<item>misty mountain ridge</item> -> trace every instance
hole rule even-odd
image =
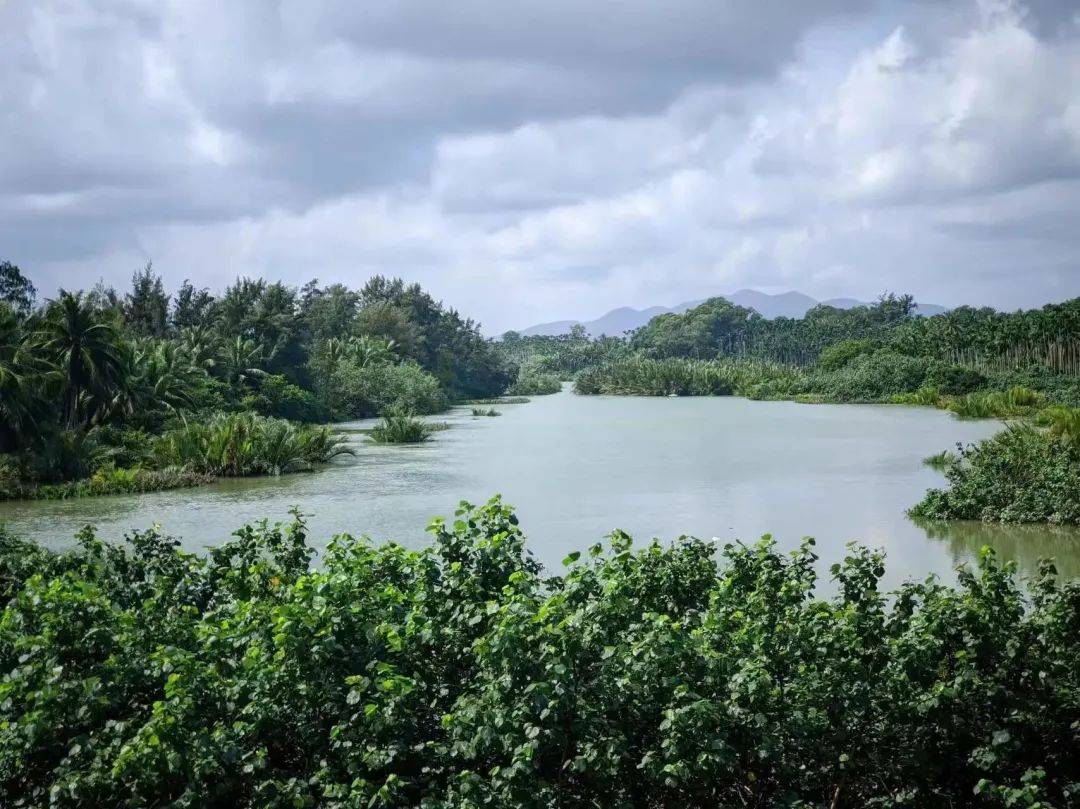
[[[668,313],[680,314],[701,304],[705,299],[682,302],[674,307],[652,306],[641,310],[628,307],[619,307],[592,321],[560,320],[531,326],[519,332],[525,336],[551,336],[569,333],[572,327],[580,323],[590,336],[621,336],[624,332],[639,328],[658,315]],[[843,309],[870,305],[872,303],[851,298],[835,298],[819,301],[805,294],[795,291],[774,294],[770,294],[750,289],[744,289],[733,293],[719,296],[737,305],[753,309],[767,319],[773,319],[778,317],[801,318],[813,307],[821,304]],[[917,313],[928,317],[945,312],[947,308],[939,305],[918,303]]]

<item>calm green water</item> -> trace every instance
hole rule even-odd
[[[219,543],[244,522],[265,516],[282,520],[294,504],[310,515],[311,536],[318,547],[333,533],[348,532],[420,547],[430,517],[450,514],[461,498],[479,502],[499,491],[516,508],[534,551],[545,564],[556,567],[568,551],[586,547],[617,527],[640,539],[683,535],[751,540],[771,532],[783,547],[794,547],[804,535],[815,536],[823,561],[837,560],[853,539],[888,551],[888,584],[934,572],[950,580],[954,568],[988,544],[1030,572],[1040,556],[1056,556],[1062,574],[1080,576],[1080,532],[964,524],[929,534],[906,519],[903,511],[943,478],[920,463],[929,454],[990,435],[1001,426],[995,422],[962,422],[933,409],[878,406],[838,406],[756,402],[733,398],[683,398],[579,397],[567,392],[521,404],[500,406],[501,418],[473,418],[465,408],[439,418],[453,425],[424,446],[376,447],[357,435],[358,455],[317,474],[233,481],[202,488],[153,494],[68,501],[0,504],[0,520],[18,533],[61,548],[88,522],[110,539],[157,522],[192,550]]]

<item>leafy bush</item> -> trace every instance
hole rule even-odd
[[[516,379],[506,392],[511,395],[522,395],[526,396],[555,394],[561,391],[562,384],[557,374],[542,371],[534,364],[521,365]]]
[[[421,414],[439,412],[447,407],[447,399],[437,379],[415,363],[377,364],[361,367],[354,362],[343,361],[333,373],[329,383],[326,403],[330,410],[341,418],[360,418],[373,416],[389,408],[403,408]]]
[[[421,443],[427,440],[434,431],[434,427],[406,410],[401,408],[390,408],[384,414],[381,420],[371,431],[371,438],[377,443]]]
[[[880,351],[873,354],[861,354],[853,358],[839,370],[827,373],[816,372],[810,376],[810,391],[820,394],[830,401],[845,402],[868,402],[887,401],[894,395],[913,392],[922,387],[927,378],[932,361],[926,358],[912,357],[887,351]]]
[[[79,554],[21,566],[26,547],[0,544],[0,584],[12,595],[0,623],[0,801],[11,806],[81,805],[466,807],[553,806],[1068,806],[1075,800],[1080,759],[1074,726],[1080,689],[1080,583],[1057,584],[1047,565],[1025,600],[1010,565],[999,566],[990,551],[951,588],[932,580],[881,593],[882,557],[855,545],[832,572],[836,596],[817,598],[813,543],[783,555],[769,542],[724,547],[688,538],[635,550],[626,534],[613,533],[608,547],[568,555],[563,573],[549,578],[531,558],[514,514],[496,499],[481,509],[464,506],[453,522],[434,521],[431,547],[417,551],[340,536],[331,542],[320,570],[311,570],[303,523],[249,526],[204,558],[186,554],[154,530],[132,535],[129,547],[107,546],[85,532]]]
[[[868,339],[845,339],[825,347],[819,355],[816,363],[818,368],[823,371],[835,371],[844,367],[857,357],[874,353],[882,347],[880,341]]]
[[[296,426],[284,420],[262,417],[247,413],[219,414],[206,421],[191,422],[168,432],[158,439],[154,447],[155,458],[161,467],[180,467],[201,473],[219,476],[244,476],[302,471],[307,471],[340,455],[353,453],[342,436],[338,435],[329,427]]]
[[[932,489],[910,512],[914,518],[928,520],[979,520],[989,522],[1041,522],[1075,524],[1080,523],[1080,454],[1076,446],[1028,425],[1015,425],[978,444],[959,448],[959,458],[943,469],[951,487],[946,490]]]
[[[329,421],[330,414],[314,394],[291,383],[282,375],[267,375],[260,379],[258,392],[245,397],[241,403],[244,409],[251,410],[262,415],[306,423],[316,423]]]
[[[987,377],[977,370],[967,367],[945,363],[940,361],[935,361],[930,364],[923,384],[936,389],[947,395],[963,395],[982,388],[987,384]]]

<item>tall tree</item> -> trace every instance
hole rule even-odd
[[[28,279],[24,277],[19,267],[8,261],[2,261],[0,265],[0,301],[5,302],[18,312],[27,313],[32,308],[36,295],[36,290],[34,286]]]
[[[99,314],[81,292],[72,294],[61,289],[59,298],[48,305],[40,330],[42,354],[52,362],[59,374],[63,395],[64,420],[69,428],[74,428],[89,420],[92,408],[87,402],[87,397],[95,398],[101,403],[111,398],[110,394],[121,384],[124,370],[124,358],[118,335],[113,324]]]
[[[160,338],[166,336],[169,307],[169,296],[165,293],[162,280],[152,269],[152,263],[148,262],[144,268],[132,276],[132,291],[126,296],[123,308],[125,321],[134,333],[139,336]]]
[[[175,297],[171,319],[171,325],[176,332],[191,328],[203,328],[209,325],[214,313],[215,299],[206,288],[196,289],[189,280],[185,279]]]

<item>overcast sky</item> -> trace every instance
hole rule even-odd
[[[19,264],[44,294],[105,280],[122,286],[149,257],[171,286],[186,278],[218,290],[237,275],[359,284],[376,272],[418,281],[494,333],[550,319],[594,317],[617,305],[669,304],[743,288],[869,298],[888,288],[948,306],[968,302],[1013,309],[1080,295],[1080,6],[1074,0],[875,2],[848,0],[453,0],[249,0],[0,0],[0,256]]]

